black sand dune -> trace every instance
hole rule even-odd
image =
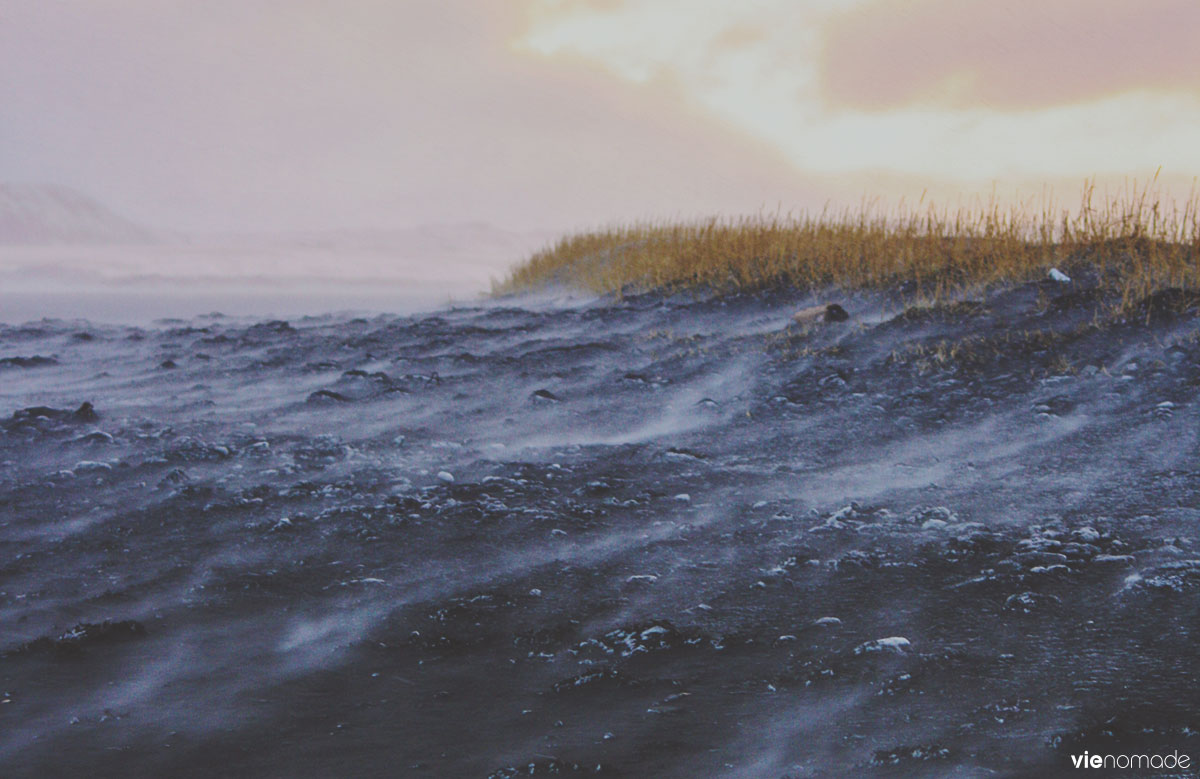
[[[420,317],[251,323],[214,317],[138,330],[55,320],[0,328],[0,774],[7,776],[744,776],[748,777],[1058,775],[1078,752],[1199,753],[1200,465],[1197,455],[1200,330],[1189,300],[1160,298],[1126,319],[1111,317],[1086,290],[1046,282],[998,291],[979,301],[915,310],[888,296],[839,299],[850,320],[797,326],[790,314],[819,300],[785,295],[699,300],[650,296],[572,306],[502,303]]]

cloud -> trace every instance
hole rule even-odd
[[[1200,146],[1189,140],[1200,122],[1200,100],[1188,35],[1200,20],[1200,6],[1178,0],[1155,0],[1137,5],[1110,0],[1001,0],[989,4],[954,0],[750,0],[736,4],[704,0],[644,0],[610,12],[556,5],[533,23],[525,43],[548,56],[581,56],[638,85],[670,79],[691,101],[745,133],[781,151],[798,171],[866,180],[879,174],[978,189],[993,180],[1009,183],[1127,175],[1149,177],[1161,165],[1171,175],[1189,180],[1200,167]]]
[[[823,98],[835,105],[880,111],[910,105],[1036,109],[1097,100],[1136,90],[1185,92],[1200,96],[1200,59],[1195,56],[1195,32],[1200,29],[1200,5],[1191,0],[995,0],[981,4],[955,0],[912,0],[904,3],[877,0],[831,23],[824,41],[821,62]]]

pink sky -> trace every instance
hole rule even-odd
[[[825,201],[854,202],[863,194],[914,195],[927,187],[945,197],[999,186],[1035,189],[1047,182],[1072,198],[1085,175],[1150,177],[1161,164],[1167,183],[1184,188],[1200,170],[1200,69],[1191,38],[1200,26],[1200,7],[1189,0],[904,0],[340,0],[7,0],[0,9],[0,181],[49,181],[80,188],[145,223],[186,230],[291,230],[484,220],[515,229],[564,228],[639,217],[820,207]]]
[[[822,56],[822,78],[830,102],[881,110],[918,102],[971,106],[988,105],[1007,110],[1026,110],[1093,101],[1122,92],[1157,90],[1200,98],[1200,59],[1195,48],[1200,26],[1200,3],[1184,0],[993,0],[983,4],[958,0],[908,0],[904,2],[873,2],[831,24]]]

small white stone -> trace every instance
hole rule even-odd
[[[898,653],[902,653],[912,644],[907,638],[896,636],[892,636],[866,642],[855,648],[855,654],[860,654],[874,652],[880,652],[885,650]]]
[[[437,473],[437,478],[441,481],[447,483],[452,483],[456,480],[453,474],[448,471],[443,470]]]
[[[1092,558],[1091,563],[1101,565],[1127,565],[1132,566],[1135,562],[1135,558],[1131,555],[1122,555],[1100,554]]]
[[[76,473],[81,472],[112,471],[112,467],[110,464],[96,461],[81,461],[75,465],[73,469]]]

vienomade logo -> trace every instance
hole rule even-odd
[[[1161,769],[1187,769],[1190,765],[1190,755],[1181,755],[1176,751],[1166,755],[1151,755],[1141,754],[1119,755],[1108,754],[1104,755],[1094,754],[1085,751],[1080,755],[1070,755],[1074,768]]]

